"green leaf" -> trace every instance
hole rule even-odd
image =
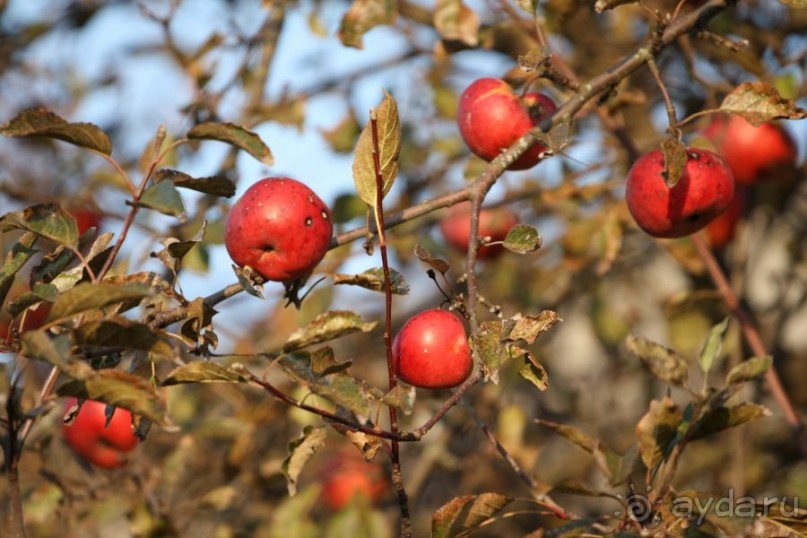
[[[187,137],[193,139],[215,140],[229,144],[245,151],[269,167],[274,166],[275,160],[269,148],[262,140],[259,135],[243,127],[230,123],[205,122],[195,126],[188,132]]]
[[[142,299],[151,295],[150,287],[139,284],[127,284],[121,285],[104,282],[100,283],[81,283],[59,295],[52,307],[48,322],[64,319],[85,311],[102,308],[117,303]]]
[[[482,493],[482,494],[457,497],[440,507],[432,516],[432,538],[448,538],[465,536],[498,513],[514,499],[497,493]]]
[[[101,401],[114,406],[128,409],[134,413],[145,417],[157,424],[165,426],[170,424],[165,414],[164,406],[148,380],[122,371],[107,369],[102,370],[92,370],[86,379],[72,381],[60,386],[57,392],[60,396],[70,396]]]
[[[354,275],[337,273],[333,275],[335,285],[352,285],[375,291],[385,291],[385,285],[383,271],[383,267],[376,267]],[[390,267],[389,271],[391,288],[392,294],[405,295],[409,293],[410,289],[402,274]]]
[[[160,169],[155,174],[155,181],[160,182],[167,180],[173,182],[177,187],[189,189],[211,195],[229,198],[235,195],[236,191],[236,186],[234,182],[225,176],[216,176],[196,178],[182,172],[176,170],[166,169]]]
[[[158,329],[154,329],[143,323],[138,323],[122,317],[118,317],[111,319],[87,321],[72,331],[74,345],[91,348],[102,348],[110,352],[130,349],[144,351],[159,357],[170,358],[174,356],[173,348],[166,342],[164,333]]]
[[[687,360],[673,350],[645,338],[630,334],[625,341],[628,349],[646,363],[656,377],[663,380],[680,386],[684,384],[688,377]]]
[[[45,330],[32,330],[26,332],[21,336],[22,350],[22,354],[31,359],[42,360],[47,362],[61,370],[65,370],[67,366],[67,358],[70,353],[71,343],[67,335],[62,335],[52,339]]]
[[[502,341],[513,342],[518,342],[522,341],[532,345],[540,335],[549,330],[556,324],[563,321],[555,311],[545,310],[536,315],[524,316],[520,313],[503,322]]]
[[[541,391],[545,391],[548,387],[548,374],[544,368],[533,354],[525,350],[518,350],[522,352],[522,356],[524,363],[519,373],[523,378],[529,381]]]
[[[722,346],[722,340],[728,327],[729,319],[730,318],[726,317],[712,328],[698,356],[698,362],[704,372],[708,373],[721,352]]]
[[[676,138],[667,138],[660,144],[660,149],[664,158],[664,169],[663,176],[667,187],[672,188],[678,183],[683,173],[688,160],[686,148],[682,142]]]
[[[391,24],[395,21],[397,14],[397,0],[354,0],[352,4],[342,19],[339,32],[339,39],[346,46],[363,49],[363,35],[368,31],[377,26]]]
[[[360,136],[356,147],[353,165],[353,177],[356,190],[361,199],[371,207],[376,207],[378,203],[377,196],[377,177],[375,160],[377,156],[382,183],[382,199],[389,192],[399,171],[399,158],[402,138],[401,127],[395,99],[384,89],[384,96],[380,105],[371,111],[370,120],[365,126]],[[376,125],[377,145],[374,144],[372,128],[374,121]]]
[[[7,295],[13,284],[16,275],[22,268],[37,252],[33,247],[37,238],[36,234],[29,232],[24,234],[6,255],[0,270],[0,306],[4,302]]]
[[[742,383],[756,379],[766,374],[772,365],[772,357],[767,356],[763,357],[754,357],[742,362],[730,370],[726,379],[726,385],[733,385]]]
[[[107,155],[111,154],[112,146],[108,135],[97,126],[89,123],[70,123],[42,106],[25,110],[0,128],[0,134],[10,137],[41,137],[57,139],[78,146],[94,150]]]
[[[79,236],[76,222],[73,216],[68,213],[56,204],[41,204],[18,211],[8,213],[0,217],[0,229],[18,229],[30,231],[37,235],[72,248],[76,248]]]
[[[484,380],[498,383],[499,378],[498,374],[501,362],[502,347],[501,343],[502,321],[484,321],[479,325],[479,330],[472,340],[477,355],[481,361]]]
[[[458,41],[469,47],[475,47],[479,41],[480,20],[477,14],[460,0],[436,0],[433,19],[434,27],[443,39],[449,41]]]
[[[651,401],[649,410],[639,421],[636,426],[636,432],[639,442],[639,446],[642,460],[647,469],[653,469],[659,463],[668,457],[677,439],[678,429],[683,419],[683,414],[669,396],[660,401],[656,400]]]
[[[190,383],[211,383],[215,382],[234,383],[240,383],[249,381],[246,377],[237,371],[216,363],[199,361],[195,361],[188,364],[180,366],[170,372],[160,385],[167,386]]]
[[[755,404],[746,403],[742,403],[735,406],[727,407],[722,406],[707,411],[691,428],[689,434],[689,440],[696,440],[721,431],[764,417],[770,416],[771,412],[763,406]]]
[[[151,186],[145,191],[139,200],[138,205],[152,209],[167,215],[176,217],[182,220],[185,218],[185,207],[182,199],[174,184],[169,181],[162,181]]]
[[[300,328],[292,334],[283,346],[283,351],[287,353],[293,351],[338,338],[345,335],[357,332],[362,332],[366,333],[372,330],[377,324],[376,322],[365,323],[359,314],[349,311],[331,311],[321,314],[304,327]]]
[[[367,205],[363,202],[359,196],[352,192],[350,193],[344,193],[338,196],[335,201],[332,210],[332,216],[335,224],[344,224],[358,218],[363,218],[367,213]]]
[[[323,427],[318,427],[306,426],[301,436],[290,443],[289,444],[289,454],[282,464],[282,471],[287,480],[287,484],[289,496],[295,496],[297,487],[297,480],[305,465],[313,455],[324,443],[327,436],[327,430]]]
[[[542,245],[542,239],[537,229],[532,226],[524,224],[515,224],[508,232],[502,245],[509,250],[516,253],[523,254],[538,250]]]
[[[444,274],[451,268],[448,262],[435,256],[428,249],[417,243],[414,248],[414,252],[417,258],[442,274]]]
[[[720,110],[742,116],[754,126],[758,126],[765,122],[778,118],[795,119],[802,119],[807,117],[807,111],[796,106],[794,102],[783,98],[775,87],[765,82],[756,81],[742,83],[726,96],[721,105]]]

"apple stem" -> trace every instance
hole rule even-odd
[[[737,296],[732,289],[726,276],[714,256],[710,248],[700,233],[696,233],[691,236],[693,242],[709,273],[712,280],[735,319],[739,322],[744,338],[756,357],[764,357],[769,355],[759,333],[750,316],[742,306]],[[803,434],[804,427],[785,390],[773,363],[764,376],[774,399],[782,412],[791,429],[800,450],[803,459],[807,461],[807,440]]]
[[[385,324],[383,336],[386,354],[390,392],[397,386],[397,376],[393,362],[391,327],[392,323],[392,288],[390,276],[383,210],[383,177],[381,169],[377,119],[375,108],[370,112],[370,118],[376,186],[376,200],[374,212],[378,234],[384,279],[385,303]],[[392,439],[390,454],[392,466],[391,478],[396,491],[401,515],[401,536],[408,538],[413,536],[412,528],[407,495],[404,484],[400,461],[400,447],[397,439]],[[394,434],[398,434],[398,423],[397,408],[389,405],[390,431]]]

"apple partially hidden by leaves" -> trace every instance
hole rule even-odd
[[[679,180],[672,188],[665,183],[664,155],[658,149],[645,154],[635,162],[628,174],[626,188],[626,200],[630,213],[640,228],[652,236],[662,238],[672,238],[686,236],[703,228],[726,209],[734,196],[734,181],[731,171],[720,156],[711,151],[694,148],[686,148],[686,162]]]
[[[52,304],[44,301],[40,303],[30,307],[24,312],[18,315],[15,319],[11,319],[5,309],[0,314],[0,344],[7,345],[12,341],[12,329],[16,328],[20,335],[28,331],[37,329],[41,327],[49,316]],[[22,294],[22,289],[18,287],[12,290],[7,299],[8,304],[18,296]]]
[[[106,414],[107,404],[93,400],[85,400],[72,422],[63,424],[63,433],[66,442],[75,453],[94,465],[106,469],[119,468],[127,463],[126,454],[134,449],[138,443],[138,439],[133,432],[131,411],[120,408],[113,408],[113,414],[108,421]],[[69,413],[78,403],[74,397],[65,403],[65,413]]]
[[[752,184],[766,178],[780,166],[795,166],[797,154],[796,145],[788,132],[776,123],[767,122],[755,127],[740,115],[731,115],[727,117],[719,117],[712,121],[703,133],[714,145],[733,173],[736,181],[745,184]]]
[[[472,152],[487,161],[491,161],[557,109],[556,105],[548,96],[535,92],[528,93],[520,98],[505,81],[494,78],[483,78],[475,81],[464,90],[459,100],[457,120],[461,136]],[[547,147],[540,143],[536,143],[507,168],[511,170],[523,170],[531,168],[543,159]]]
[[[473,361],[464,325],[458,316],[452,312],[436,309],[431,309],[419,313],[409,319],[400,330],[393,341],[393,365],[397,375],[401,380],[416,387],[434,389],[455,387],[463,382],[472,371]]]
[[[71,208],[67,211],[73,216],[76,221],[79,235],[83,235],[87,230],[94,227],[97,231],[99,229],[104,218],[98,213],[90,208],[82,207],[77,208]]]
[[[463,252],[467,252],[469,245],[471,233],[471,206],[470,202],[463,202],[452,207],[447,217],[440,222],[439,228],[446,243],[457,250]],[[500,242],[504,240],[512,227],[518,224],[518,218],[513,212],[506,208],[487,209],[482,207],[479,216],[479,226],[478,235],[480,239],[487,238],[489,242]],[[505,250],[503,246],[499,245],[481,245],[477,253],[478,259],[491,259],[497,257]]]
[[[286,282],[308,275],[326,254],[330,244],[333,228],[330,210],[311,189],[299,181],[286,177],[272,177],[263,179],[251,186],[233,206],[228,216],[225,232],[225,246],[232,260],[240,266],[249,265],[268,280]]]
[[[324,479],[321,497],[324,506],[331,511],[337,511],[347,506],[357,498],[362,497],[367,501],[374,503],[381,499],[389,488],[389,484],[385,471],[381,465],[369,462],[347,451],[341,451],[332,457],[326,464],[323,470]]]

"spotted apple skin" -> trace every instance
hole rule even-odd
[[[437,309],[424,311],[410,318],[397,334],[393,342],[393,365],[398,376],[402,381],[417,387],[431,389],[451,388],[460,384],[471,374],[473,363],[464,325],[454,313]]]
[[[333,232],[331,213],[326,204],[306,185],[294,179],[286,177],[273,177],[263,179],[252,185],[233,206],[228,216],[225,231],[225,246],[231,258],[238,266],[250,266],[267,280],[286,282],[308,275],[324,257],[328,250]]]
[[[487,161],[491,161],[544,119],[556,110],[556,105],[548,96],[535,92],[527,93],[521,100],[505,81],[494,78],[482,78],[475,81],[464,90],[459,101],[457,122],[461,136],[473,153]],[[512,170],[524,170],[532,167],[542,160],[547,147],[537,142],[512,164],[507,169]]]
[[[695,148],[686,148],[687,161],[682,174],[676,186],[670,187],[664,181],[664,157],[660,150],[651,151],[638,159],[629,172],[626,185],[626,201],[630,212],[639,227],[652,236],[663,238],[673,238],[689,235],[705,227],[728,207],[734,195],[735,184],[732,172],[720,156],[711,151]]]

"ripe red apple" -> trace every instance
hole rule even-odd
[[[403,381],[416,387],[437,389],[454,387],[460,384],[469,376],[473,365],[471,353],[464,325],[457,315],[451,312],[437,309],[423,311],[410,318],[399,331],[393,342],[393,364],[398,377]]]
[[[664,157],[660,150],[651,151],[638,159],[629,171],[626,187],[626,199],[629,211],[639,226],[650,235],[663,238],[680,237],[694,233],[704,227],[727,208],[734,194],[734,181],[731,171],[721,157],[711,151],[695,148],[686,148],[687,161],[678,183],[672,189],[666,185],[664,178]]]
[[[372,503],[381,499],[390,486],[383,468],[379,465],[343,451],[334,456],[326,465],[324,469],[324,480],[321,498],[323,503],[328,510],[336,511],[346,507],[355,497],[362,496]]]
[[[20,334],[40,328],[48,317],[51,309],[51,303],[46,302],[42,302],[30,308],[24,313],[18,315],[16,319],[12,320],[8,315],[6,311],[0,312],[0,341],[8,344],[11,340],[12,336],[11,331],[12,327],[16,327]],[[22,288],[15,286],[8,295],[7,304],[23,292]]]
[[[556,110],[556,104],[548,97],[540,93],[527,93],[521,100],[506,82],[495,78],[483,78],[475,81],[466,88],[460,97],[457,120],[461,136],[472,151],[481,158],[491,161],[537,124]],[[522,170],[530,168],[542,160],[541,154],[546,151],[547,147],[537,142],[507,169],[514,170]]]
[[[797,155],[796,145],[788,132],[777,124],[768,122],[755,127],[739,115],[731,115],[727,117],[718,117],[705,129],[704,134],[713,143],[728,165],[738,183],[752,184],[765,177],[767,173],[779,166],[787,165],[794,166]]]
[[[132,430],[132,415],[128,410],[117,407],[107,427],[106,422],[105,403],[92,400],[85,400],[71,425],[63,424],[63,432],[65,440],[74,452],[96,466],[107,469],[113,469],[123,466],[127,461],[125,454],[131,451],[137,446],[138,440]],[[65,413],[78,402],[75,398],[71,398],[65,404]]]
[[[471,206],[470,202],[463,202],[452,207],[447,217],[440,222],[439,228],[443,237],[447,244],[460,251],[467,252],[470,239],[470,220]],[[491,242],[499,242],[504,240],[510,229],[518,223],[518,218],[513,212],[506,208],[488,209],[483,208],[480,212],[479,219],[479,238],[489,237]],[[481,246],[478,250],[477,255],[479,259],[487,259],[494,258],[505,250],[500,244],[490,246]]]
[[[77,224],[79,235],[81,235],[92,227],[99,229],[102,221],[103,220],[101,215],[89,208],[74,208],[67,211],[75,218]]]
[[[252,185],[232,207],[227,220],[225,232],[225,246],[233,261],[240,266],[249,265],[265,278],[274,281],[290,281],[310,273],[326,254],[332,235],[332,221],[329,209],[317,195],[303,183],[287,177],[274,177],[263,179]]]
[[[710,243],[714,249],[723,249],[733,240],[735,235],[737,226],[742,216],[745,205],[745,191],[738,188],[728,207],[717,217],[706,226],[706,233]]]

